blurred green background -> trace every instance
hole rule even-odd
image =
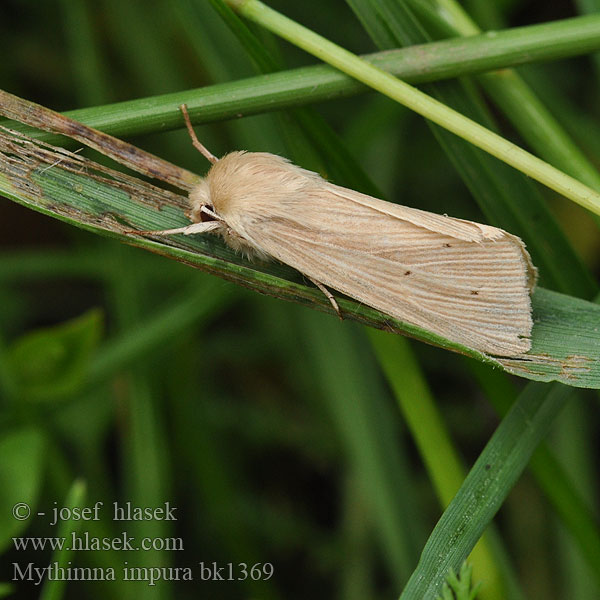
[[[15,564],[46,566],[57,557],[49,550],[16,550],[11,537],[62,535],[48,520],[54,508],[78,502],[87,507],[103,501],[102,519],[79,524],[81,532],[112,539],[126,530],[131,537],[180,540],[181,550],[78,552],[64,558],[81,567],[194,567],[195,581],[127,582],[118,573],[114,582],[76,582],[44,587],[47,598],[397,598],[443,509],[365,331],[357,325],[251,292],[171,261],[97,237],[3,200],[0,234],[0,531],[2,592],[21,598],[38,598],[42,588],[30,581],[11,584]],[[34,2],[5,1],[0,8],[3,55],[0,88],[60,111],[194,88],[255,75],[252,61],[209,2],[186,0],[70,0]],[[468,189],[422,119],[373,92],[313,107],[386,200],[485,222]],[[531,475],[524,473],[496,519],[499,538],[522,598],[597,599],[599,587]],[[488,397],[495,391],[512,399],[525,384],[519,380],[496,379],[499,374],[456,355],[421,344],[410,345],[460,457],[471,466],[500,420]],[[600,159],[598,59],[583,57],[519,70],[597,166]],[[196,128],[200,138],[216,156],[234,149],[261,150],[285,155],[343,185],[354,186],[302,132],[293,114],[265,114]],[[581,496],[591,506],[598,506],[598,406],[595,394],[578,390],[548,440]],[[268,4],[359,54],[378,50],[346,1],[290,3],[274,0]],[[566,2],[468,0],[464,6],[483,28],[516,26],[565,18],[597,9],[594,1]],[[544,197],[587,269],[597,273],[599,242],[596,225],[584,211],[544,190]],[[207,166],[181,130],[136,138],[133,143],[201,174]],[[175,506],[177,520],[118,523],[109,518],[113,501],[147,507]],[[239,567],[272,564],[273,576],[241,581],[198,581],[199,564]],[[315,63],[311,57],[252,28],[285,68]],[[38,515],[20,523],[9,514],[15,502],[27,502]],[[521,140],[498,108],[489,105],[505,136]],[[397,377],[410,379],[412,367],[398,362]]]

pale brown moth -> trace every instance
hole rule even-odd
[[[181,106],[194,145],[212,164],[206,178],[189,193],[192,225],[153,233],[172,234],[214,233],[221,236],[230,247],[251,257],[277,260],[296,268],[323,291],[339,314],[337,303],[326,287],[332,288],[400,320],[416,325],[471,348],[496,356],[516,356],[530,350],[532,323],[530,294],[535,283],[536,271],[521,239],[498,228],[393,204],[328,182],[317,174],[294,165],[282,157],[267,153],[232,152],[217,160],[195,137],[186,109]]]
[[[536,270],[521,239],[495,227],[393,204],[334,184],[278,156],[267,153],[233,152],[217,159],[197,140],[185,107],[181,106],[193,143],[213,165],[204,179],[97,130],[0,90],[0,108],[3,115],[45,130],[69,135],[145,174],[160,178],[189,191],[192,225],[155,232],[134,231],[129,233],[162,235],[213,233],[221,236],[229,246],[251,258],[278,260],[297,269],[323,291],[340,316],[340,310],[328,287],[336,290],[392,317],[430,331],[442,337],[487,354],[504,357],[520,356],[530,350],[532,323],[530,294],[535,284]]]

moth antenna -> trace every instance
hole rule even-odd
[[[193,146],[210,162],[214,165],[219,159],[213,155],[198,139],[194,130],[188,113],[186,104],[183,104],[179,107],[182,112],[187,129],[192,141]]]
[[[341,311],[337,302],[331,293],[323,284],[316,280],[310,277],[306,276],[326,297],[328,299],[339,318],[339,319],[343,321],[343,317]]]

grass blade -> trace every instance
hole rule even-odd
[[[180,128],[182,124],[179,106],[183,103],[187,104],[194,124],[200,124],[321,102],[363,93],[370,88],[328,65],[316,65],[217,84],[195,89],[68,111],[64,115],[118,137],[125,137]],[[435,81],[533,62],[560,58],[600,50],[600,14],[496,32],[493,38],[486,34],[460,39],[451,39],[366,55],[364,59],[412,84]],[[50,134],[37,132],[35,138],[57,144],[57,137]]]
[[[530,385],[520,397],[498,428],[475,463],[460,489],[438,522],[425,547],[418,565],[401,596],[401,600],[414,600],[431,597],[439,593],[450,567],[457,571],[501,505],[526,466],[534,450],[546,434],[551,423],[567,402],[571,394],[569,388],[555,385],[549,395],[544,387]]]
[[[59,153],[7,133],[0,136],[0,188],[6,196],[34,209],[97,233],[107,235],[193,265],[224,278],[275,296],[311,305],[331,313],[331,308],[318,291],[305,285],[294,270],[283,265],[268,264],[254,265],[243,260],[218,240],[209,236],[179,237],[157,241],[123,233],[129,229],[153,230],[180,226],[186,223],[183,211],[186,202],[183,197],[106,168],[64,151]],[[598,387],[600,379],[600,345],[596,342],[600,333],[589,328],[600,307],[577,299],[539,290],[534,296],[534,310],[537,315],[531,352],[522,360],[498,361],[439,337],[417,327],[396,321],[356,302],[341,300],[340,305],[346,317],[380,328],[390,329],[502,366],[521,376],[542,381],[560,380],[571,385],[586,387]],[[581,353],[581,336],[587,340]],[[574,361],[572,350],[576,348],[577,352]],[[561,318],[560,324],[555,321],[558,314]]]
[[[349,52],[319,35],[272,10],[258,0],[227,0],[240,13],[291,42],[393,99],[503,161],[590,211],[600,215],[600,194],[587,186],[463,115]]]

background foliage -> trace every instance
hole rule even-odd
[[[0,266],[0,426],[0,543],[3,582],[11,582],[14,562],[44,566],[57,559],[83,566],[193,566],[199,563],[273,563],[276,573],[268,582],[125,582],[45,584],[46,597],[130,597],[299,598],[303,597],[384,598],[398,596],[413,573],[426,542],[432,554],[469,551],[452,540],[460,517],[483,528],[508,493],[487,542],[475,557],[474,581],[482,581],[481,598],[598,598],[597,468],[598,397],[592,392],[513,380],[481,364],[435,348],[370,331],[302,307],[258,295],[166,259],[93,236],[3,200]],[[378,94],[363,94],[299,110],[240,118],[198,127],[201,140],[217,155],[239,148],[280,153],[343,184],[412,206],[509,227],[534,245],[545,287],[591,300],[595,291],[599,249],[596,223],[583,211],[543,190],[532,190],[556,217],[535,222],[513,174],[474,155],[459,162],[463,151],[434,136],[423,121]],[[229,28],[220,2],[148,0],[125,2],[65,0],[39,3],[4,2],[1,88],[61,111],[151,96],[252,76],[259,70],[313,64],[313,59],[251,26],[261,47],[243,46]],[[64,535],[40,516],[18,523],[9,514],[15,502],[28,502],[35,512],[50,513],[55,506],[92,505],[98,500],[156,507],[171,502],[179,520],[127,523],[129,536],[182,538],[185,550],[127,553],[103,551],[59,557],[48,551],[16,552],[10,537]],[[598,59],[590,56],[518,69],[595,166],[600,155]],[[286,3],[274,0],[269,4],[357,53],[422,41],[419,27],[403,28],[385,12],[402,4],[383,0]],[[537,23],[598,9],[592,1],[546,3],[511,0],[493,3],[470,0],[464,6],[484,29]],[[200,173],[207,168],[183,130],[137,137],[135,144]],[[502,132],[524,144],[503,103],[475,94],[479,110],[496,119]],[[506,224],[507,216],[479,208],[473,197],[511,198],[520,232]],[[91,535],[117,537],[124,527],[107,518],[79,525]],[[0,588],[21,598],[38,597],[41,589],[29,582]],[[513,411],[492,435],[512,402],[532,413],[528,430]],[[466,472],[477,461],[462,491],[431,533]],[[463,104],[453,83],[443,83],[436,91]],[[530,468],[509,491],[543,436],[548,444],[534,455]],[[410,2],[422,24],[432,2]],[[429,23],[428,36],[448,35]],[[579,267],[559,266],[571,255]],[[463,82],[470,93],[482,81]]]

